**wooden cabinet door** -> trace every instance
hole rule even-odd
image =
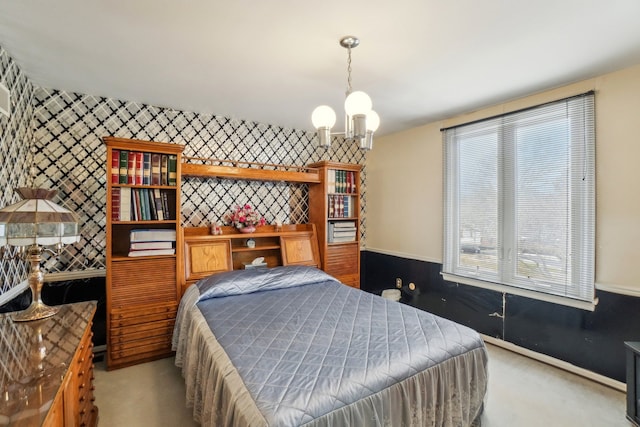
[[[304,265],[320,267],[318,260],[319,260],[318,244],[313,233],[291,236],[281,236],[281,246],[283,265]]]
[[[187,285],[212,274],[232,270],[233,266],[231,246],[231,239],[210,241],[199,242],[187,242],[185,250],[185,273]]]

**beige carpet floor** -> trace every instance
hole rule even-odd
[[[633,425],[625,419],[626,396],[620,392],[572,374],[488,344],[490,358],[489,371],[490,375],[488,395],[482,422],[482,427],[628,427]],[[136,427],[188,427],[197,425],[192,419],[190,410],[185,407],[185,389],[179,369],[174,366],[172,357],[153,362],[107,372],[102,361],[96,364],[95,394],[100,416],[99,425],[103,427],[119,426]]]

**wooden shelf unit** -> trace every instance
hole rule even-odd
[[[326,161],[321,161],[307,166],[318,169],[320,176],[320,184],[309,184],[309,198],[310,214],[309,221],[316,225],[323,270],[337,278],[346,285],[356,288],[360,288],[360,179],[361,165]],[[355,235],[352,241],[331,242],[331,231],[335,224],[351,225],[351,222],[355,227]],[[343,172],[349,179],[351,184],[344,188],[334,185],[335,179],[335,171]],[[348,199],[349,208],[340,215],[335,212],[335,202],[336,198]]]
[[[181,295],[178,278],[178,260],[181,256],[180,208],[181,192],[181,157],[184,145],[109,137],[104,137],[107,149],[106,168],[107,187],[106,228],[106,285],[107,307],[107,369],[118,368],[170,356],[172,329]],[[113,150],[176,156],[176,185],[147,185],[123,184],[112,182]],[[112,193],[128,187],[133,190],[159,190],[166,194],[169,219],[157,220],[114,220]],[[130,232],[136,229],[174,230],[176,234],[175,255],[128,257],[130,246]]]
[[[244,234],[229,226],[222,226],[223,235],[210,235],[208,227],[183,227],[184,255],[184,270],[180,274],[183,289],[203,278],[212,274],[244,268],[244,263],[249,263],[256,258],[263,256],[268,268],[284,265],[306,265],[320,267],[318,241],[314,224],[296,224],[292,225],[283,225],[278,231],[274,225],[259,226],[255,233]],[[254,239],[255,247],[251,248],[247,246],[247,239]]]
[[[185,157],[181,168],[183,176],[202,177],[212,177],[243,180],[272,181],[278,181],[304,183],[320,183],[320,178],[318,170],[308,167],[257,163],[226,160]]]

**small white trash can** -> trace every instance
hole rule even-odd
[[[401,297],[401,291],[398,289],[387,289],[383,291],[381,296],[386,299],[392,300],[397,302],[400,301]]]

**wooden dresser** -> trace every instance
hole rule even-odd
[[[10,313],[0,315],[0,389],[2,393],[0,401],[0,424],[21,427],[41,426],[56,427],[96,426],[98,421],[98,408],[94,405],[93,384],[93,350],[91,326],[97,303],[92,301],[62,305],[59,312],[50,318],[29,322],[12,322]]]

